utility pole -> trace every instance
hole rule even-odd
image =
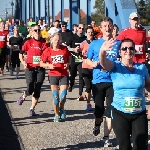
[[[13,10],[14,3],[13,0],[12,0],[11,4],[12,10],[12,19],[14,17]]]

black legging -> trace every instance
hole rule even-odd
[[[136,150],[148,150],[148,121],[146,113],[146,111],[140,112],[142,113],[134,114],[127,114],[122,112],[118,110],[113,107],[112,108],[112,126],[117,139],[119,145],[119,149],[122,150],[132,150],[131,145],[130,139],[130,135],[132,135],[133,145],[133,149]]]
[[[20,62],[19,55],[19,51],[12,51],[11,59],[12,63],[12,68],[13,68],[17,67],[15,66],[20,67]]]
[[[77,69],[79,73],[79,95],[82,95],[84,84],[82,73],[82,63],[71,62],[70,67],[70,75],[71,73],[70,82],[70,86],[73,87],[75,80],[75,78],[77,74]]]
[[[0,67],[3,71],[5,65],[6,59],[6,48],[2,48],[2,50],[0,54]]]
[[[84,81],[86,89],[85,92],[90,93],[91,93],[92,87],[92,71],[93,73],[92,69],[84,68],[82,68],[82,74]]]

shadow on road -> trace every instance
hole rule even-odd
[[[6,106],[4,101],[3,100],[1,93],[0,91],[0,150],[21,150],[23,149],[20,144],[18,137],[18,136],[15,131],[12,125],[11,118],[9,114]]]

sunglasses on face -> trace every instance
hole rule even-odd
[[[34,29],[35,32],[40,32],[40,29]]]
[[[80,27],[78,28],[84,30],[84,28],[82,27]]]
[[[123,51],[127,51],[127,49],[131,51],[134,51],[135,49],[135,47],[131,46],[133,47],[122,47],[121,50]]]
[[[66,25],[62,25],[62,27],[66,27]]]

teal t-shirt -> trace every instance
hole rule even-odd
[[[139,64],[135,63],[134,66],[134,71],[130,71],[122,62],[116,62],[118,61],[114,62],[114,67],[112,70],[110,74],[113,83],[114,95],[112,105],[113,107],[122,112],[132,114],[136,114],[141,112],[146,109],[145,102],[145,96],[144,98],[143,90],[145,86],[145,81],[149,76],[148,71],[145,65],[143,64]]]

